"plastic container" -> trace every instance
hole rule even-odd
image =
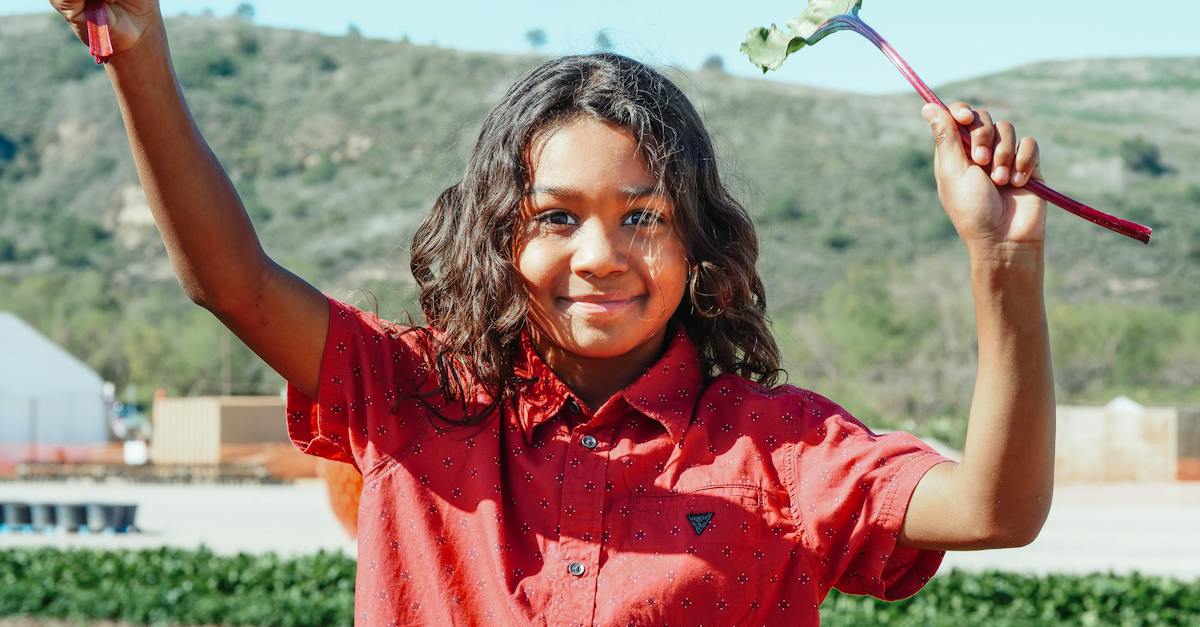
[[[6,528],[10,531],[27,530],[32,528],[31,510],[28,503],[18,502],[6,502],[3,507]]]
[[[30,505],[31,517],[31,525],[34,531],[47,532],[52,530],[56,527],[57,515],[57,509],[55,504],[51,503],[35,503]]]
[[[57,505],[57,523],[60,529],[69,532],[77,532],[87,523],[87,509],[85,505],[80,503],[61,503]]]
[[[136,532],[135,520],[137,508],[137,504],[117,504],[110,506],[113,508],[114,516],[112,520],[112,526],[115,532],[120,533],[125,533]]]
[[[115,516],[112,505],[97,503],[86,503],[86,518],[88,530],[93,533],[98,533],[112,528]]]

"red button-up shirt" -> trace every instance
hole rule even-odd
[[[415,393],[434,390],[429,348],[419,336],[337,300],[329,299],[330,320],[316,401],[289,386],[287,416],[290,437],[302,452],[354,464],[365,476],[359,514],[355,615],[357,624],[669,625],[818,625],[818,608],[831,588],[893,601],[913,595],[934,575],[945,553],[896,545],[910,496],[925,471],[946,459],[907,432],[877,435],[832,401],[791,384],[772,391],[736,375],[702,376],[695,346],[680,326],[657,362],[595,412],[582,404],[539,356],[527,335],[523,337],[518,373],[538,378],[513,401],[514,410],[475,428],[443,429]],[[423,400],[444,415],[462,416],[436,394]]]

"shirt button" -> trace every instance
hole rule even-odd
[[[590,449],[595,449],[598,445],[598,440],[591,435],[584,435],[581,439],[581,443],[585,448]]]
[[[570,574],[577,577],[581,576],[586,572],[586,567],[584,563],[578,561],[574,561],[569,564],[567,569]]]

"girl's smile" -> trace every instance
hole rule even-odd
[[[637,302],[637,298],[619,299],[609,299],[604,296],[586,298],[570,299],[566,298],[560,299],[567,310],[584,315],[592,314],[597,315],[610,315],[619,313]]]

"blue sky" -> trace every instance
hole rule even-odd
[[[540,27],[548,34],[547,54],[561,54],[592,51],[596,32],[604,29],[618,51],[650,63],[695,68],[712,53],[722,55],[727,71],[747,76],[762,76],[737,49],[750,27],[782,22],[804,8],[805,0],[682,1],[678,0],[610,0],[587,2],[580,0],[515,0],[412,2],[285,0],[253,0],[258,24],[341,34],[353,23],[368,37],[396,39],[406,35],[414,42],[474,50],[529,52],[525,32]],[[860,15],[894,45],[919,74],[932,85],[993,72],[1039,60],[1089,57],[1200,56],[1200,39],[1193,31],[1200,22],[1200,0],[1162,0],[1141,5],[1155,8],[1151,14],[1128,0],[1006,0],[1002,2],[935,0],[866,0]],[[869,42],[851,33],[839,33],[791,60],[765,78],[864,93],[898,92],[910,89],[899,74]],[[207,8],[219,15],[230,15],[240,0],[161,0],[165,14],[198,13]],[[3,0],[0,15],[50,11],[47,0]]]

